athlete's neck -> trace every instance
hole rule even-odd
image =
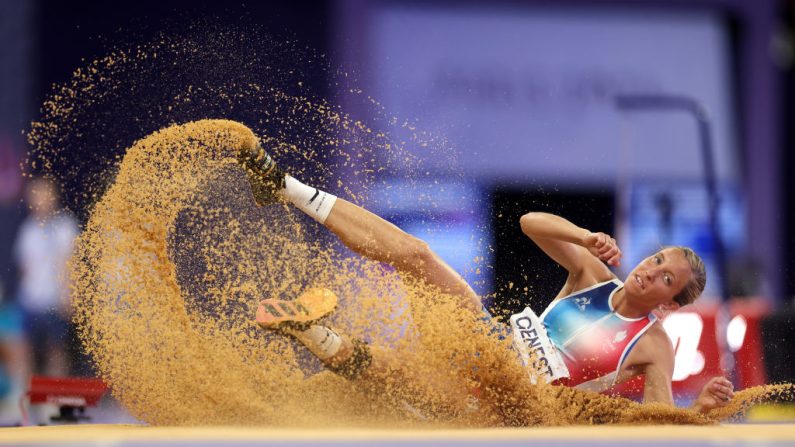
[[[624,318],[639,318],[647,316],[653,309],[642,303],[637,303],[631,296],[626,293],[626,289],[623,287],[613,295],[612,302],[614,311]]]

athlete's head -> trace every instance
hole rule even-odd
[[[635,267],[629,274],[625,282],[625,289],[635,299],[640,300],[652,307],[663,306],[671,310],[693,303],[702,293],[706,283],[706,271],[702,260],[691,248],[676,246],[665,248],[651,255]]]

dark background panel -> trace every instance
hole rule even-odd
[[[74,70],[85,62],[106,54],[109,47],[120,42],[128,44],[148,41],[164,31],[170,34],[179,34],[194,25],[243,26],[260,27],[277,40],[296,40],[323,53],[328,50],[329,38],[330,7],[328,2],[316,0],[230,2],[175,0],[167,1],[143,0],[132,2],[109,2],[92,0],[77,2],[65,2],[54,0],[41,0],[38,7],[37,18],[40,34],[37,54],[40,77],[36,103],[40,104],[53,83],[66,81]]]
[[[539,187],[535,190],[497,187],[492,192],[491,222],[494,254],[494,282],[496,294],[492,299],[491,309],[496,315],[503,316],[518,312],[528,305],[539,315],[557,294],[566,280],[566,271],[548,257],[521,231],[519,220],[522,215],[530,211],[546,212],[562,216],[576,224],[592,231],[600,231],[610,234],[614,233],[614,219],[615,199],[612,191],[549,191]]]

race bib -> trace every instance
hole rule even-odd
[[[548,383],[561,378],[569,377],[569,372],[562,358],[548,336],[546,330],[540,320],[530,308],[526,307],[522,312],[511,316],[510,323],[513,334],[513,343],[524,365],[531,367],[529,371],[531,382],[535,384],[540,376]]]

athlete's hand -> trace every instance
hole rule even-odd
[[[607,234],[600,232],[590,232],[583,238],[583,245],[590,253],[609,265],[614,266],[619,266],[622,253],[614,238]]]
[[[692,406],[695,410],[706,413],[715,408],[719,408],[727,405],[734,396],[734,392],[732,383],[724,377],[713,377],[706,384]]]

